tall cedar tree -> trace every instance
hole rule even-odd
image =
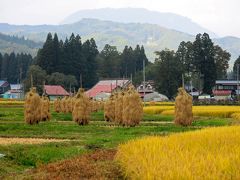
[[[198,73],[199,71],[199,77],[203,79],[203,90],[202,88],[203,93],[210,94],[212,94],[212,88],[214,87],[217,76],[216,73],[216,66],[214,56],[214,47],[213,43],[209,37],[210,36],[206,33],[202,34],[204,35],[198,34],[196,37],[196,39],[193,44],[194,62],[195,68]]]
[[[174,51],[166,50],[162,50],[162,51],[158,52],[160,51],[155,52],[157,56],[156,60],[155,61],[155,68],[156,75],[155,79],[156,85],[156,89],[167,96],[171,99],[172,98],[176,95],[178,87],[182,86],[181,85],[181,77],[180,79],[182,72],[181,68],[181,64],[177,57],[176,56]]]
[[[56,51],[55,49],[53,40],[52,35],[50,32],[47,36],[46,42],[44,43],[43,48],[38,51],[37,56],[37,65],[38,65],[43,69],[49,74],[51,74],[55,69],[57,57],[56,56]],[[55,40],[56,42],[56,39]]]
[[[102,51],[100,53],[97,58],[98,68],[98,74],[99,78],[117,78],[121,77],[120,74],[120,54],[117,49],[116,46],[111,46],[108,44],[106,44]]]
[[[85,75],[88,79],[85,84],[85,87],[92,87],[97,81],[98,80],[96,72],[97,72],[97,67],[96,56],[97,56],[99,52],[98,51],[97,46],[94,39],[92,38],[83,43],[82,48],[83,54],[86,60],[86,71]]]

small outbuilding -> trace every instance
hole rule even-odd
[[[62,86],[58,85],[44,85],[44,91],[46,95],[51,99],[49,100],[54,100],[59,97],[61,98],[65,96],[69,96],[69,94]]]

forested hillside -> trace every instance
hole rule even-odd
[[[105,44],[112,44],[110,45],[115,46],[120,50],[124,50],[125,45],[134,46],[138,44],[142,44],[145,48],[146,54],[149,60],[153,62],[156,57],[154,52],[159,50],[163,50],[166,48],[174,50],[177,50],[178,46],[181,41],[194,41],[194,36],[181,32],[150,24],[130,23],[120,23],[108,21],[103,21],[95,19],[84,19],[76,23],[61,25],[40,25],[36,26],[22,25],[18,25],[0,24],[0,30],[1,32],[13,35],[24,36],[24,37],[38,42],[40,41],[44,42],[48,33],[50,32],[58,34],[59,39],[64,39],[69,36],[73,33],[80,35],[83,41],[88,40],[86,39],[94,38],[100,51],[104,48]],[[231,66],[234,61],[240,54],[240,39],[235,37],[224,37],[226,38],[213,39],[213,43],[214,42],[230,52],[232,56],[230,63]],[[7,46],[12,48],[11,43]]]
[[[0,33],[0,52],[3,53],[9,53],[13,52],[18,53],[28,53],[34,56],[35,56],[37,51],[42,45],[42,43],[41,42],[37,42],[30,40],[26,39],[22,36],[21,38],[17,36],[13,36],[7,35]]]

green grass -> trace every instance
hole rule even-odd
[[[150,135],[167,135],[171,133],[183,132],[185,131],[194,130],[210,126],[222,126],[231,124],[231,119],[220,119],[200,118],[195,120],[192,126],[188,127],[177,126],[170,122],[173,121],[173,116],[159,115],[144,115],[143,121],[139,126],[132,128],[116,126],[112,123],[105,122],[103,118],[103,112],[96,112],[91,115],[92,120],[88,126],[80,126],[71,120],[71,114],[56,113],[52,112],[52,120],[48,122],[42,122],[37,125],[29,125],[24,123],[23,108],[18,107],[10,108],[6,108],[0,107],[0,137],[28,137],[53,138],[70,139],[71,141],[56,143],[52,143],[36,145],[10,145],[6,146],[0,145],[0,153],[7,155],[3,158],[0,158],[0,177],[9,173],[19,173],[28,168],[35,167],[39,165],[68,158],[100,148],[115,148],[120,144],[132,139]]]

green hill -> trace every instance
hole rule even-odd
[[[193,41],[195,37],[191,35],[181,32],[165,28],[158,25],[149,24],[145,23],[144,24],[138,23],[120,23],[108,21],[104,21],[95,19],[83,19],[76,23],[71,24],[57,25],[39,25],[35,26],[25,25],[18,25],[0,24],[0,32],[11,35],[16,35],[19,37],[23,36],[28,39],[30,39],[37,42],[41,42],[45,41],[48,32],[57,33],[60,39],[64,39],[69,36],[73,33],[78,34],[82,37],[83,40],[93,37],[96,41],[99,48],[101,50],[105,44],[109,44],[117,46],[119,50],[122,50],[125,45],[129,45],[134,46],[138,44],[144,45],[148,57],[152,62],[155,58],[154,51],[167,48],[176,50],[178,46],[181,41]],[[240,55],[240,39],[235,37],[224,37],[226,38],[213,39],[214,42],[219,45],[224,49],[228,50],[232,55],[231,65],[238,55]],[[29,52],[32,53],[36,52],[37,46],[30,47],[26,44],[11,42],[3,40],[0,43],[0,51],[11,51],[13,48],[17,51]]]
[[[36,55],[38,48],[40,48],[42,45],[42,43],[38,43],[31,40],[28,40],[23,37],[20,38],[16,36],[5,35],[5,34],[0,33],[0,52],[3,53],[9,53],[13,52],[18,53],[28,53],[34,56]]]

